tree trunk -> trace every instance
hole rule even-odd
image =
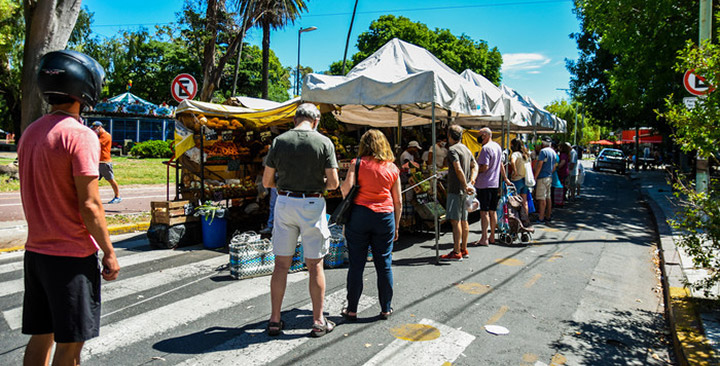
[[[24,13],[26,25],[22,77],[21,81],[22,97],[22,111],[21,130],[15,133],[23,131],[31,123],[43,114],[46,109],[39,91],[36,80],[37,66],[39,59],[47,52],[64,49],[76,22],[81,6],[81,0],[25,0],[24,5]]]
[[[215,67],[215,55],[217,35],[217,24],[218,2],[217,0],[208,0],[206,15],[206,27],[205,32],[206,42],[204,48],[202,68],[203,66],[203,77],[202,86],[199,100],[208,102],[211,100],[214,89],[214,83],[212,79],[212,74]]]
[[[268,90],[269,68],[270,37],[270,25],[267,21],[263,21],[262,28],[263,26],[262,53],[262,76],[261,83],[262,99],[268,99]]]

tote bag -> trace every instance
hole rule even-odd
[[[355,183],[350,190],[346,196],[332,214],[329,221],[330,224],[344,225],[348,222],[350,218],[351,208],[353,204],[353,201],[360,187],[358,183],[358,178],[359,168],[361,163],[361,159],[359,156],[356,160],[355,169]]]
[[[530,161],[526,161],[524,165],[525,171],[525,183],[527,187],[533,187],[537,184],[536,183],[533,172],[531,163]]]

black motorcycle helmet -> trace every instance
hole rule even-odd
[[[93,107],[98,101],[105,78],[105,72],[101,65],[91,57],[79,52],[70,50],[48,52],[40,60],[37,80],[39,88],[46,100],[51,99],[55,96],[69,97],[86,106]]]

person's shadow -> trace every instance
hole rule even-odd
[[[215,326],[193,333],[163,340],[154,344],[153,348],[162,352],[180,354],[200,354],[205,353],[212,349],[214,351],[222,351],[246,348],[252,344],[268,342],[274,340],[286,340],[309,337],[310,329],[312,322],[312,311],[296,308],[282,313],[282,318],[285,323],[284,328],[286,332],[276,337],[269,337],[266,332],[267,320],[251,323],[239,328]],[[307,332],[290,334],[286,330],[307,329]],[[337,322],[339,319],[328,318]]]

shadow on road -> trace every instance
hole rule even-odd
[[[662,317],[658,317],[656,313],[638,309],[634,311],[606,311],[600,314],[601,319],[594,320],[587,322],[563,321],[569,328],[566,336],[552,345],[560,354],[572,354],[578,357],[577,363],[585,365],[662,365],[668,364],[665,354],[656,354],[654,350],[669,349],[669,335],[664,331],[657,330],[666,328]]]

